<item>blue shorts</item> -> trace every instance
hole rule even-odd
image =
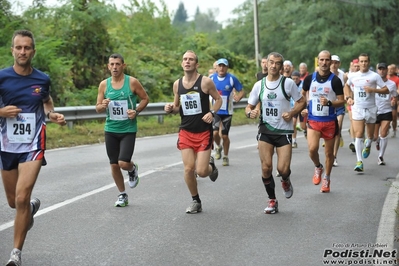
[[[341,115],[345,115],[345,106],[341,107],[336,108],[336,114],[337,116]]]
[[[0,168],[3,170],[9,170],[18,169],[18,165],[21,163],[38,160],[43,160],[42,163],[43,166],[47,164],[45,159],[44,156],[44,150],[35,150],[37,151],[33,151],[24,153],[18,153],[0,152]]]

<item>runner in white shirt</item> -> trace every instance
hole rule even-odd
[[[301,96],[295,83],[292,79],[280,75],[284,60],[282,55],[276,52],[273,52],[268,55],[267,63],[268,75],[255,83],[248,99],[248,104],[245,110],[248,118],[254,119],[258,117],[259,110],[255,108],[260,102],[260,121],[258,134],[257,138],[258,142],[259,155],[261,162],[262,182],[265,188],[269,198],[268,205],[264,211],[267,214],[273,214],[278,212],[278,203],[275,192],[275,182],[272,174],[273,166],[273,156],[276,149],[277,156],[277,170],[281,179],[281,184],[286,198],[291,198],[293,194],[293,187],[290,179],[291,171],[292,143],[293,123],[292,118],[305,108],[306,102],[305,98]],[[290,98],[292,97],[295,103],[292,109],[290,105]]]
[[[394,119],[393,118],[392,106],[396,104],[398,99],[398,94],[396,90],[396,84],[391,80],[387,79],[387,71],[388,71],[386,63],[379,63],[377,66],[378,73],[381,77],[385,83],[389,90],[389,94],[381,94],[377,93],[375,98],[377,107],[377,118],[374,133],[374,139],[376,142],[376,149],[379,150],[378,161],[378,165],[386,165],[383,158],[388,142],[388,138],[387,138],[390,126],[390,122]]]
[[[360,70],[353,74],[349,75],[348,80],[344,87],[345,97],[348,105],[352,105],[352,119],[353,127],[356,139],[355,140],[355,146],[357,159],[357,163],[354,170],[358,172],[363,172],[363,163],[362,158],[367,158],[369,155],[374,133],[375,124],[377,116],[377,107],[375,101],[375,93],[384,94],[388,94],[389,90],[382,79],[381,76],[376,73],[369,70],[370,64],[370,58],[367,54],[363,53],[359,55],[359,60]],[[364,126],[366,123],[367,138],[364,142],[364,148],[363,146]]]

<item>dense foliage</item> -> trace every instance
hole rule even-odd
[[[108,56],[112,53],[122,53],[128,66],[127,73],[136,77],[140,80],[154,102],[171,100],[172,94],[171,88],[174,81],[182,75],[181,64],[181,56],[188,49],[196,51],[200,60],[200,73],[207,74],[216,58],[225,57],[230,61],[230,71],[238,76],[248,93],[255,80],[256,65],[254,58],[254,2],[257,2],[260,38],[260,58],[272,51],[280,52],[297,66],[304,61],[313,69],[313,62],[319,51],[326,49],[340,56],[343,63],[342,67],[347,68],[351,59],[363,52],[370,53],[373,65],[382,60],[388,63],[399,63],[399,38],[396,15],[399,5],[397,0],[372,1],[362,0],[245,0],[234,12],[234,16],[223,28],[216,18],[219,10],[197,10],[192,20],[188,20],[187,11],[181,2],[177,8],[175,14],[171,15],[165,4],[158,8],[151,0],[131,0],[128,6],[116,6],[117,1],[103,0],[58,0],[63,4],[56,7],[47,7],[44,0],[36,0],[20,14],[13,14],[11,1],[0,0],[0,68],[12,65],[10,50],[11,37],[14,30],[23,28],[32,30],[35,35],[37,43],[37,52],[33,64],[50,75],[53,83],[52,94],[57,106],[93,105],[96,98],[98,83],[109,75],[106,66]]]

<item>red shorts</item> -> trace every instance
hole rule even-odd
[[[213,142],[212,138],[211,131],[207,131],[198,133],[193,133],[182,129],[181,131],[180,129],[178,136],[177,147],[179,150],[186,149],[193,149],[195,153],[196,153],[210,149],[212,146],[212,142]]]
[[[334,138],[337,135],[338,131],[338,127],[337,120],[333,121],[324,122],[311,120],[308,120],[308,128],[319,132],[321,133],[321,138],[324,138],[325,140],[329,140]]]
[[[351,110],[352,105],[347,104],[346,106],[348,111],[352,111]]]

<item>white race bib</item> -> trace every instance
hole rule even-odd
[[[320,99],[316,98],[318,99],[312,99],[312,114],[316,116],[329,116],[329,106],[324,106],[320,103]]]
[[[225,95],[223,95],[221,96],[222,100],[222,104],[220,108],[220,110],[226,110],[228,109],[228,105],[227,98],[229,98]]]
[[[199,93],[194,93],[190,94],[186,94],[180,95],[180,100],[182,108],[183,114],[186,115],[194,115],[201,114],[202,112],[201,102]]]
[[[36,130],[35,125],[36,127],[36,120],[35,113],[19,113],[17,117],[13,118],[7,118],[7,137],[10,143],[31,143],[34,138]]]
[[[113,100],[115,101],[111,101],[108,106],[109,110],[109,115],[111,120],[127,120],[128,118],[127,112],[128,108],[128,104],[127,100]]]
[[[362,102],[366,101],[367,97],[367,94],[363,87],[360,86],[355,88],[355,92],[357,97],[355,97],[355,101]]]
[[[282,115],[281,110],[281,102],[279,101],[264,101],[262,105],[263,109],[262,118],[263,116],[263,121],[273,125],[277,124],[281,118]]]

